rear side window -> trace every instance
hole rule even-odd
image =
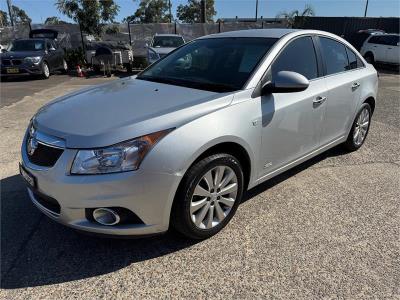
[[[390,38],[389,45],[393,46],[397,46],[400,41],[400,36],[392,35],[394,36],[390,36]]]
[[[311,37],[302,37],[296,39],[288,44],[279,55],[272,65],[271,69],[272,73],[272,79],[280,71],[291,71],[296,72],[301,74],[310,80],[318,77],[317,60],[314,47],[313,42]]]
[[[332,39],[320,37],[320,41],[322,53],[325,62],[326,68],[326,75],[330,75],[333,74],[343,72],[349,69],[349,62],[347,56],[346,50],[344,45]]]
[[[348,70],[360,68],[364,66],[364,65],[360,59],[358,57],[352,50],[347,47],[346,46],[346,50],[348,58],[349,63],[347,69]]]

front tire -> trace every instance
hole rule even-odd
[[[243,186],[244,180],[242,168],[239,161],[233,156],[226,154],[215,154],[201,160],[196,163],[188,170],[183,179],[174,201],[171,214],[171,224],[173,228],[187,237],[193,239],[204,239],[212,236],[224,228],[234,215],[240,203],[243,193]]]
[[[370,105],[368,103],[364,103],[359,110],[353,123],[351,130],[345,143],[344,144],[345,148],[349,151],[355,151],[359,149],[363,144],[368,134],[371,120],[372,113]]]
[[[49,64],[48,66],[47,62],[43,62],[42,65],[42,75],[41,75],[43,79],[48,79],[50,77],[50,73]]]

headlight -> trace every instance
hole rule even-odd
[[[155,52],[149,51],[149,58],[151,61],[155,61],[159,59],[160,58],[159,54]]]
[[[100,174],[130,171],[136,170],[146,155],[159,140],[169,133],[172,129],[160,131],[108,147],[99,149],[87,150],[79,150],[74,160],[71,170],[71,174]]]
[[[23,60],[25,60],[25,62],[37,64],[40,62],[41,58],[40,56],[35,56],[37,57],[27,57]]]

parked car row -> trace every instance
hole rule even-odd
[[[67,72],[68,66],[64,56],[64,51],[57,43],[58,31],[47,29],[31,30],[29,39],[19,39],[12,42],[6,50],[2,45],[0,57],[1,71],[1,78],[7,78],[12,76],[31,75],[38,75],[45,79],[49,78],[52,72],[59,70],[63,72]],[[372,64],[377,63],[396,65],[400,65],[400,51],[399,34],[389,34],[377,29],[366,29],[354,33],[350,38],[354,41],[353,45],[360,52],[367,62]],[[103,71],[108,73],[120,66],[125,68],[128,72],[132,72],[133,64],[133,54],[132,47],[126,43],[118,42],[99,42],[93,41],[86,44],[87,50],[84,57],[90,67],[97,72]],[[150,65],[169,54],[173,50],[185,44],[185,40],[181,35],[175,34],[157,34],[153,36],[150,44],[146,44],[147,54],[147,63]]]

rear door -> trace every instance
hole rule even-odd
[[[386,59],[388,63],[399,64],[400,62],[400,49],[399,45],[400,41],[400,36],[398,35],[390,35],[388,38],[386,48]]]
[[[386,47],[384,44],[384,36],[380,35],[376,35],[371,37],[368,42],[369,44],[369,48],[373,54],[374,56],[374,60],[377,61],[383,61],[385,60],[386,52]]]
[[[339,41],[326,37],[319,36],[319,43],[324,64],[325,74],[325,81],[328,95],[327,99],[325,116],[322,128],[321,140],[321,144],[324,145],[331,143],[347,134],[347,130],[353,121],[354,112],[360,96],[361,76],[361,69],[363,65],[361,61],[353,51]]]

